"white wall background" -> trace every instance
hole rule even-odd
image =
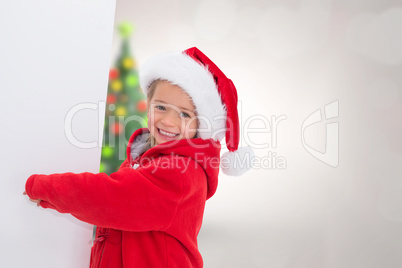
[[[286,169],[270,166],[256,167],[240,179],[221,175],[218,192],[207,204],[203,227],[199,236],[199,245],[207,268],[275,267],[298,268],[401,267],[402,225],[402,138],[402,75],[402,4],[397,0],[271,0],[267,1],[249,0],[223,1],[171,0],[129,1],[118,0],[115,21],[128,20],[135,24],[136,31],[132,39],[132,48],[139,65],[150,56],[166,50],[180,50],[196,45],[211,58],[237,85],[241,106],[241,122],[244,129],[249,118],[265,118],[272,124],[272,116],[287,116],[279,124],[276,132],[276,147],[272,146],[273,133],[250,134],[249,138],[255,144],[270,143],[267,147],[254,150],[259,158],[273,161],[286,160]],[[0,164],[3,185],[0,189],[2,216],[0,223],[0,267],[86,267],[89,260],[91,226],[79,222],[70,216],[35,208],[22,195],[25,179],[33,173],[97,171],[100,158],[100,148],[86,149],[77,148],[68,141],[64,132],[64,119],[72,107],[83,102],[97,103],[105,98],[108,67],[119,50],[119,38],[112,28],[115,2],[75,1],[42,1],[11,1],[0,10],[0,31],[2,35],[0,46],[1,124],[2,151]],[[301,142],[301,126],[308,115],[334,101],[339,101],[339,117],[313,125],[305,130],[306,143],[321,152],[325,151],[326,123],[339,123],[339,165],[332,167],[316,159],[306,151]],[[87,110],[74,116],[73,127],[75,136],[83,141],[97,141],[99,128],[97,111]],[[253,127],[268,129],[263,121],[254,120]],[[269,153],[276,154],[276,159],[268,159]],[[248,142],[244,134],[242,144]]]
[[[221,175],[217,193],[207,204],[203,227],[199,236],[199,243],[206,267],[217,268],[236,267],[313,268],[402,267],[402,175],[402,68],[402,3],[398,0],[219,0],[153,0],[141,2],[118,0],[115,21],[129,20],[135,23],[137,29],[132,39],[133,51],[140,64],[154,53],[169,50],[180,50],[196,45],[210,57],[236,84],[242,106],[242,125],[245,129],[247,119],[263,116],[272,123],[271,116],[287,115],[278,125],[276,147],[272,146],[270,133],[250,134],[253,143],[270,143],[268,147],[256,150],[256,154],[262,158],[272,152],[286,159],[287,169],[281,170],[267,166],[255,169],[241,178],[232,178]],[[301,130],[303,122],[309,115],[333,101],[339,101],[339,117],[312,125],[305,130],[306,143],[321,152],[325,151],[326,123],[339,123],[339,165],[334,168],[316,159],[306,151],[301,142]],[[119,38],[113,35],[113,55],[119,50]],[[253,127],[264,127],[264,122],[255,121]]]

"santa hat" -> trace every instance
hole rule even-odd
[[[161,54],[150,58],[140,69],[140,85],[146,95],[149,88],[153,81],[159,79],[166,80],[182,88],[191,98],[195,106],[199,124],[197,131],[198,137],[204,139],[212,139],[220,141],[225,137],[227,147],[229,151],[222,155],[221,162],[221,169],[225,174],[233,176],[241,175],[251,167],[251,161],[253,157],[253,152],[251,147],[246,147],[238,148],[240,135],[239,122],[237,107],[237,92],[235,86],[213,62],[197,48],[193,47],[181,52],[173,52]]]

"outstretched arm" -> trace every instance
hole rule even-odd
[[[104,173],[95,174],[86,172],[78,174],[69,173],[46,175],[31,175],[26,182],[26,191],[29,197],[34,200],[40,200],[40,207],[55,209],[62,213],[70,213],[77,218],[94,225],[132,231],[164,230],[168,228],[173,220],[175,213],[183,198],[192,194],[191,189],[206,187],[205,173],[195,164],[180,167],[181,161],[176,161],[180,156],[163,156],[136,170],[131,168],[123,168],[109,176]],[[199,184],[194,187],[183,186],[188,184],[188,179]],[[183,168],[188,169],[183,173]]]

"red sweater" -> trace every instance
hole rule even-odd
[[[138,145],[149,133],[148,129],[144,128],[136,131],[129,140],[126,159],[118,171],[109,176],[104,173],[95,174],[89,173],[76,174],[72,173],[45,175],[31,175],[26,182],[26,192],[30,198],[43,200],[39,204],[45,208],[51,208],[63,213],[68,213],[85,222],[98,226],[96,238],[91,253],[91,267],[111,268],[126,267],[152,268],[167,267],[187,268],[192,267],[203,267],[203,262],[197,246],[197,236],[201,227],[205,203],[216,191],[219,168],[220,143],[212,140],[197,139],[172,141],[153,147],[145,152],[141,152],[142,145]]]

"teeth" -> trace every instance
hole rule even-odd
[[[168,133],[160,129],[158,130],[162,133],[161,134],[171,137],[177,136],[179,134],[174,134]]]

